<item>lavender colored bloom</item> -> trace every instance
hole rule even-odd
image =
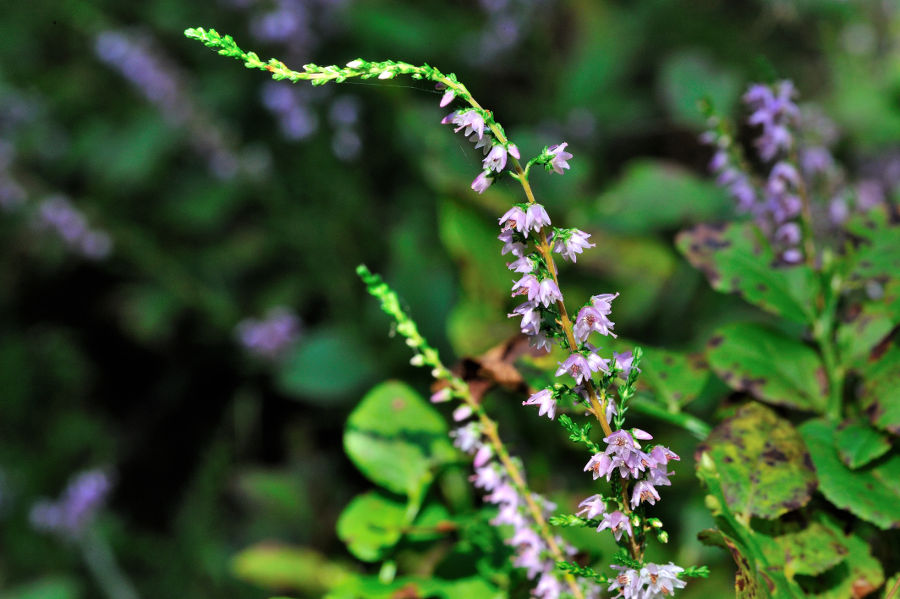
[[[445,107],[451,103],[455,97],[455,92],[451,90],[447,90],[442,96],[440,103],[440,107]]]
[[[540,281],[538,293],[538,302],[540,303],[546,308],[550,306],[550,304],[555,303],[563,299],[556,282],[551,277]]]
[[[78,474],[69,484],[58,501],[41,500],[34,505],[30,514],[30,520],[33,527],[38,530],[74,537],[79,536],[88,526],[104,502],[111,488],[109,477],[101,470],[92,470]]]
[[[584,472],[591,471],[594,481],[602,476],[609,478],[609,474],[615,466],[611,457],[606,453],[597,453],[592,456],[584,467]]]
[[[539,405],[539,416],[547,415],[550,420],[555,419],[556,401],[551,390],[549,389],[544,389],[530,396],[529,399],[522,403],[525,405]]]
[[[488,175],[488,171],[483,171],[474,179],[471,185],[471,188],[478,193],[482,193],[492,184],[493,180]]]
[[[532,204],[528,206],[526,214],[526,222],[524,234],[527,236],[529,230],[540,231],[543,226],[549,226],[551,223],[547,212],[541,204]]]
[[[632,351],[628,351],[621,354],[613,351],[613,356],[616,366],[622,370],[622,375],[626,380],[630,375],[633,366],[633,361],[634,359]],[[641,368],[636,368],[639,373]]]
[[[638,482],[637,482],[633,490],[630,502],[632,508],[636,508],[641,502],[648,502],[652,505],[661,498],[652,484],[649,481],[643,480]]]
[[[519,305],[508,317],[522,316],[522,320],[520,326],[521,331],[525,334],[530,335],[536,335],[540,332],[541,317],[540,313],[537,309],[537,304],[529,301]]]
[[[441,403],[449,401],[452,397],[449,387],[444,387],[430,396],[430,401],[433,403]]]
[[[505,229],[513,229],[520,233],[527,235],[528,225],[527,213],[520,206],[514,206],[507,211],[499,220],[499,224]]]
[[[507,161],[507,151],[505,147],[499,144],[494,146],[487,155],[483,162],[485,170],[492,170],[496,172],[500,172],[505,168]]]
[[[650,452],[651,456],[656,463],[660,465],[666,465],[670,460],[680,461],[680,457],[669,449],[660,445],[656,445]]]
[[[642,585],[640,581],[639,571],[615,564],[610,567],[620,572],[611,583],[607,590],[611,593],[617,590],[620,592],[611,596],[620,596],[626,599],[644,599],[641,594]]]
[[[112,242],[108,234],[102,231],[90,229],[86,218],[63,195],[51,196],[40,202],[37,213],[37,224],[39,228],[51,230],[63,240],[69,249],[89,259],[97,260],[106,258],[110,254],[112,247]]]
[[[484,156],[486,156],[492,149],[494,145],[490,136],[483,136],[479,138],[478,133],[474,133],[467,139],[474,144],[474,149],[481,149]]]
[[[778,153],[789,150],[793,143],[793,137],[789,128],[796,124],[799,116],[799,109],[793,101],[795,93],[794,85],[789,81],[785,80],[771,86],[756,84],[750,87],[743,99],[753,112],[748,118],[748,123],[752,125],[758,125],[762,127],[762,132],[756,143],[761,158],[767,162],[774,158]]]
[[[576,514],[587,519],[593,519],[601,515],[605,515],[606,505],[601,495],[595,494],[585,499],[579,504],[580,510]]]
[[[481,447],[481,430],[480,425],[476,422],[471,422],[450,432],[450,436],[454,438],[453,445],[465,453],[472,454],[476,452]]]
[[[468,405],[463,404],[455,408],[452,414],[452,417],[455,422],[460,422],[467,419],[471,416],[473,412],[472,408]]]
[[[504,483],[495,488],[491,494],[486,495],[484,499],[490,503],[496,504],[500,504],[513,507],[519,507],[521,500],[514,487],[506,483]]]
[[[646,564],[640,571],[640,584],[646,586],[647,597],[668,597],[673,595],[676,588],[685,588],[686,582],[678,578],[678,573],[683,572],[683,568],[678,567],[671,562],[667,565],[660,566],[652,563]]]
[[[560,376],[565,373],[570,374],[575,379],[576,383],[581,383],[590,379],[592,371],[588,360],[581,354],[576,352],[571,354],[565,361],[561,363],[554,376]]]
[[[573,157],[573,155],[565,150],[567,143],[563,141],[563,143],[549,147],[548,152],[552,157],[549,163],[549,167],[558,174],[563,174],[564,169],[569,169],[570,167],[567,161]]]
[[[799,243],[801,236],[801,231],[799,225],[793,222],[782,224],[775,232],[775,239],[779,242],[789,246],[793,246]]]
[[[509,144],[507,148],[509,154],[512,156],[517,160],[521,158],[520,152],[515,144]]]
[[[541,599],[558,599],[563,591],[562,583],[549,571],[545,571],[541,575],[537,584],[533,591],[533,595]]]
[[[586,357],[589,366],[592,371],[601,371],[605,373],[609,373],[609,360],[600,357],[596,352],[597,348],[596,348],[589,344],[585,344],[589,351],[588,355]]]
[[[799,264],[803,259],[803,255],[801,251],[797,248],[790,248],[781,253],[781,257],[782,261],[787,264]]]
[[[509,269],[519,273],[526,274],[531,273],[534,269],[534,262],[530,256],[522,256],[511,263],[507,263],[508,270]]]
[[[834,160],[829,150],[825,146],[804,147],[800,153],[800,164],[803,171],[806,176],[811,178],[817,175],[828,173],[834,166]]]
[[[596,244],[587,242],[591,235],[578,229],[570,229],[568,233],[555,240],[554,247],[554,251],[559,253],[566,259],[575,263],[577,260],[577,254],[582,253],[584,249],[595,247]]]
[[[530,346],[536,350],[543,350],[547,352],[551,351],[552,347],[552,340],[545,335],[544,333],[540,331],[530,337]]]
[[[493,456],[493,450],[490,444],[483,444],[477,451],[473,459],[473,466],[476,468],[482,468]]]
[[[464,111],[457,111],[449,115],[442,120],[442,124],[452,124],[457,125],[453,132],[458,132],[462,130],[465,137],[468,137],[474,133],[481,139],[484,131],[484,121],[480,114],[473,110],[468,110]]]
[[[539,298],[541,283],[534,274],[525,274],[519,281],[515,282],[512,288],[512,295],[526,295],[529,301],[533,303],[538,296]]]
[[[836,226],[842,225],[849,217],[850,211],[845,199],[841,197],[835,197],[829,204],[828,210],[830,222]]]
[[[884,188],[880,182],[870,179],[866,179],[859,182],[856,187],[856,205],[861,211],[865,212],[885,202],[885,192]]]
[[[249,353],[261,358],[271,360],[279,360],[297,342],[301,333],[301,324],[299,319],[285,308],[281,307],[275,307],[270,310],[263,320],[251,318],[244,319],[237,325],[236,330],[239,341]]]
[[[584,343],[591,333],[595,331],[599,332],[603,335],[617,336],[610,330],[614,327],[614,323],[606,317],[609,312],[604,313],[599,310],[593,305],[588,305],[580,309],[577,315],[575,325],[573,331],[576,338],[579,342]]]
[[[505,243],[503,249],[502,247],[501,256],[510,253],[514,256],[519,257],[524,256],[527,246],[523,243],[515,240],[513,234],[512,228],[507,228],[502,231],[497,239]]]
[[[475,487],[483,489],[486,491],[491,491],[497,488],[504,481],[498,468],[494,465],[488,465],[482,467],[476,468],[475,473],[470,479]]]
[[[610,529],[613,533],[617,541],[619,541],[623,532],[627,532],[629,536],[633,536],[632,528],[628,517],[620,511],[617,510],[607,515],[606,514],[596,531],[600,532],[606,529]]]

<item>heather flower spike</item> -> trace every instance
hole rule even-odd
[[[222,54],[242,60],[246,67],[265,70],[276,80],[307,81],[317,85],[357,78],[388,79],[403,75],[434,82],[442,92],[441,107],[455,101],[467,106],[450,113],[441,120],[485,152],[480,171],[470,186],[478,194],[486,190],[493,178],[508,173],[522,185],[525,198],[498,217],[500,254],[515,257],[508,267],[522,275],[512,286],[512,295],[526,297],[508,316],[519,319],[518,328],[543,350],[557,343],[569,354],[554,373],[563,379],[551,388],[535,391],[522,404],[538,407],[538,415],[556,419],[575,439],[586,445],[592,455],[584,468],[595,482],[605,478],[608,492],[596,493],[581,503],[579,514],[563,517],[563,521],[610,531],[627,556],[606,575],[567,561],[573,551],[549,529],[553,505],[527,489],[520,463],[508,453],[482,403],[475,401],[467,383],[453,374],[422,337],[391,289],[363,266],[357,270],[371,294],[380,300],[382,309],[396,321],[398,330],[416,354],[412,364],[429,368],[447,391],[434,394],[432,401],[459,400],[453,414],[458,426],[453,434],[455,446],[474,458],[474,485],[486,492],[484,499],[498,508],[493,523],[513,527],[507,542],[517,551],[513,561],[534,583],[533,596],[551,599],[567,594],[577,599],[597,596],[598,582],[626,597],[650,598],[669,594],[684,585],[682,568],[653,564],[644,559],[645,545],[651,532],[663,542],[667,537],[658,520],[645,517],[647,507],[662,499],[655,486],[668,484],[668,462],[678,456],[656,446],[643,447],[638,443],[653,438],[644,430],[623,428],[629,401],[635,396],[641,350],[604,357],[587,339],[593,332],[613,337],[612,304],[618,293],[597,294],[570,319],[553,252],[574,263],[578,254],[594,246],[588,234],[577,229],[552,228],[548,211],[536,201],[529,180],[532,165],[541,164],[550,173],[563,174],[573,156],[565,142],[550,146],[522,166],[519,153],[491,112],[483,108],[453,74],[446,75],[430,65],[417,66],[397,61],[372,62],[357,58],[345,67],[309,64],[295,72],[276,59],[262,61],[255,53],[242,51],[230,36],[197,28],[184,32]],[[792,89],[783,87],[768,95],[760,91],[751,96],[761,126],[769,127],[769,145],[779,151],[788,143],[781,129],[788,127],[792,118]],[[599,422],[605,446],[596,442],[563,411],[567,403]],[[792,172],[782,168],[778,177],[787,193],[792,189]],[[700,575],[701,569],[691,569],[691,575]]]

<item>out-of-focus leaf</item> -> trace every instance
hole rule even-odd
[[[701,129],[707,127],[706,118],[698,105],[702,100],[709,100],[718,114],[733,114],[741,91],[741,80],[734,72],[724,69],[709,56],[696,52],[682,52],[668,57],[663,64],[659,75],[658,88],[664,99],[669,113],[679,122]]]
[[[373,377],[376,369],[371,359],[360,347],[358,342],[351,333],[336,329],[321,329],[311,332],[302,338],[280,365],[277,375],[278,385],[284,392],[313,403],[328,404],[339,398],[345,397]]]
[[[32,583],[21,585],[5,591],[0,592],[0,599],[77,599],[83,595],[74,581],[65,578],[47,577]]]
[[[735,599],[765,599],[773,596],[768,592],[769,574],[757,568],[747,548],[739,541],[719,529],[705,529],[698,534],[699,541],[707,545],[716,546],[726,549],[731,555],[736,566],[735,577]]]
[[[849,551],[843,541],[843,534],[833,532],[828,528],[817,522],[812,522],[803,529],[773,536],[763,544],[763,550],[770,564],[784,568],[786,576],[791,579],[796,575],[805,575],[814,576],[822,573],[843,561]]]
[[[346,566],[329,560],[323,554],[308,548],[285,545],[273,542],[262,542],[244,549],[232,558],[231,569],[237,578],[271,590],[281,590],[288,589],[306,594],[320,594],[344,582],[352,574]]]
[[[786,268],[772,268],[775,261],[772,249],[758,232],[752,223],[742,222],[720,226],[700,225],[680,233],[676,239],[677,247],[693,265],[705,274],[713,288],[722,292],[739,294],[743,299],[768,311],[793,321],[808,324],[813,322],[815,317],[813,310],[817,289],[816,277],[812,270],[803,265]]]
[[[668,406],[680,408],[706,393],[715,392],[724,388],[712,371],[702,354],[692,354],[643,346],[644,352],[640,367],[642,371],[639,381],[649,386],[658,399]]]
[[[357,577],[326,595],[325,599],[393,599],[426,597],[440,599],[504,599],[508,596],[485,580],[480,578],[469,578],[446,580],[434,577],[425,579],[411,578],[399,578],[389,583],[383,583],[375,577]]]
[[[705,181],[678,165],[657,161],[639,160],[630,163],[621,178],[592,204],[582,208],[575,208],[573,217],[577,222],[588,223],[590,227],[631,234],[645,233],[663,229],[670,229],[702,221],[723,219],[731,213],[731,203],[724,191],[711,182]]]
[[[308,515],[310,509],[304,488],[299,478],[294,473],[278,471],[250,470],[240,474],[237,481],[238,488],[242,494],[268,514],[276,515],[287,521],[299,521]]]
[[[865,413],[876,427],[890,432],[896,435],[900,435],[900,344],[895,342],[873,363],[868,364],[863,372],[863,380],[860,397],[861,404]]]
[[[456,524],[452,520],[450,513],[444,505],[436,503],[429,503],[421,509],[417,517],[413,523],[411,531],[407,534],[407,538],[412,541],[429,541],[438,539],[444,537],[449,532],[456,528]]]
[[[382,559],[386,551],[395,545],[401,538],[403,529],[408,523],[408,506],[379,492],[373,491],[356,496],[340,515],[337,524],[337,536],[346,544],[349,551],[360,560],[372,562]]]
[[[698,455],[706,453],[715,465],[725,499],[730,510],[736,513],[772,519],[807,504],[816,485],[815,475],[802,439],[790,423],[762,404],[753,402],[745,405],[732,417],[719,424],[697,450]]]
[[[893,452],[873,463],[856,470],[849,469],[840,459],[836,445],[836,427],[825,419],[809,420],[799,427],[811,455],[819,481],[819,489],[830,502],[883,529],[900,527],[900,454]]]
[[[885,454],[891,447],[890,441],[885,434],[874,429],[867,423],[861,420],[843,422],[836,432],[836,444],[841,460],[852,469],[858,468]]]
[[[872,210],[848,223],[849,232],[864,239],[865,243],[858,249],[853,257],[854,267],[852,274],[864,279],[886,276],[896,276],[900,271],[900,227],[894,226],[887,222],[887,216],[883,210]]]
[[[840,523],[826,514],[819,514],[820,519],[825,528],[834,535],[845,548],[847,553],[844,561],[835,567],[822,573],[818,578],[810,580],[803,578],[802,583],[809,596],[818,599],[843,599],[867,596],[884,583],[884,574],[880,562],[872,556],[870,544],[864,539],[855,533],[844,534]]]
[[[713,370],[733,389],[747,392],[767,403],[820,413],[824,410],[827,396],[826,381],[822,364],[816,352],[798,341],[781,333],[753,323],[734,323],[718,329],[708,343],[707,357]]]
[[[872,349],[885,338],[900,320],[900,316],[892,311],[888,298],[884,296],[881,300],[866,302],[849,310],[849,317],[837,327],[837,341],[840,359],[847,368],[860,368],[864,367]],[[886,296],[894,290],[885,289]]]
[[[443,417],[410,387],[399,381],[388,381],[373,388],[361,401],[348,418],[344,434],[344,447],[348,456],[369,479],[395,493],[419,499],[431,480],[435,469],[457,456],[449,440],[447,426]]]
[[[481,353],[501,342],[515,332],[517,325],[511,325],[512,321],[505,318],[505,314],[494,305],[463,298],[452,309],[447,321],[447,335],[456,354],[461,356],[476,355]]]

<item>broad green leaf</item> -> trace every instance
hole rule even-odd
[[[262,542],[243,549],[232,559],[231,568],[237,578],[271,590],[283,590],[288,589],[306,594],[320,594],[335,586],[341,584],[352,575],[346,566],[328,560],[326,556],[309,548],[290,546],[272,542]]]
[[[867,365],[863,372],[863,381],[860,396],[861,404],[865,413],[876,428],[888,431],[896,435],[900,435],[900,344],[894,342],[882,355],[878,356],[876,361]]]
[[[897,591],[900,591],[900,573],[897,573],[888,580],[886,582],[884,586],[883,599],[896,599],[897,595]]]
[[[702,354],[690,354],[682,352],[642,346],[644,351],[640,367],[642,371],[639,381],[648,386],[654,392],[656,399],[670,407],[683,407],[698,397],[725,389],[714,375]]]
[[[819,518],[824,526],[843,544],[847,552],[845,560],[835,567],[825,572],[817,578],[812,580],[803,579],[802,583],[809,596],[818,599],[843,599],[867,596],[884,583],[884,574],[880,562],[872,556],[870,544],[854,532],[845,535],[842,524],[826,513],[818,513]]]
[[[783,568],[787,577],[792,580],[795,575],[804,575],[813,576],[821,574],[844,560],[848,553],[842,534],[834,532],[818,522],[813,522],[801,530],[788,532],[767,538],[762,546],[769,564]],[[757,536],[765,538],[759,532]]]
[[[883,209],[874,209],[850,221],[847,226],[849,232],[865,240],[852,257],[854,267],[851,275],[864,279],[869,279],[879,277],[896,277],[900,271],[900,228],[889,223],[887,215]]]
[[[707,127],[707,120],[700,108],[700,101],[709,100],[718,114],[732,114],[740,96],[742,83],[740,78],[732,71],[724,68],[708,55],[693,50],[672,55],[664,61],[659,75],[658,86],[669,113],[677,121],[701,130]]]
[[[359,343],[351,333],[336,329],[323,329],[311,332],[302,339],[279,366],[277,381],[280,388],[286,393],[312,403],[327,404],[346,397],[373,377],[376,369],[370,357],[362,351]]]
[[[676,228],[698,222],[722,219],[731,214],[732,203],[723,190],[710,181],[703,180],[688,170],[676,164],[650,160],[639,160],[629,163],[621,178],[593,204],[582,209],[574,208],[573,221],[588,223],[592,227],[623,233],[636,234]]]
[[[900,454],[895,451],[868,465],[856,470],[849,469],[840,459],[836,445],[836,426],[823,419],[809,420],[799,427],[810,453],[819,481],[819,489],[830,502],[883,529],[900,527]]]
[[[0,599],[77,599],[82,596],[79,588],[73,581],[66,578],[47,577],[34,582],[25,584],[0,592]]]
[[[706,545],[716,546],[726,549],[731,555],[736,567],[735,576],[735,599],[762,599],[774,597],[769,591],[771,580],[765,571],[757,568],[748,548],[740,541],[727,534],[720,529],[705,529],[698,534],[699,540]]]
[[[382,560],[386,551],[395,545],[402,536],[403,528],[408,524],[409,516],[407,506],[381,493],[372,491],[355,497],[340,515],[337,524],[337,536],[346,544],[349,551],[360,560],[372,562]]]
[[[237,479],[237,485],[241,495],[257,506],[259,510],[269,515],[281,517],[284,521],[297,522],[308,516],[311,509],[302,480],[295,473],[276,470],[254,469],[240,472]]]
[[[836,444],[841,460],[852,469],[858,468],[885,454],[891,447],[891,443],[885,434],[872,428],[869,424],[861,420],[843,422],[836,432]]]
[[[396,579],[389,583],[380,582],[375,576],[364,577],[360,576],[349,581],[326,595],[324,599],[398,599],[402,597],[438,599],[505,599],[507,595],[482,578],[470,578],[450,580],[444,580],[436,577],[424,578],[405,577]]]
[[[754,323],[733,323],[718,329],[708,343],[707,357],[712,368],[721,379],[733,389],[747,392],[764,402],[806,411],[822,413],[825,408],[827,393],[824,368],[817,353],[799,341],[782,333]]]
[[[420,499],[431,480],[435,469],[453,459],[456,455],[448,437],[448,429],[444,418],[412,389],[402,382],[390,381],[380,384],[367,393],[348,418],[344,434],[344,448],[349,458],[370,480],[397,494],[407,495],[416,500]]]
[[[774,267],[775,259],[771,248],[753,224],[748,222],[738,222],[720,226],[700,225],[679,233],[676,239],[676,245],[694,267],[703,272],[715,290],[727,293],[738,293],[743,299],[768,311],[799,323],[811,324],[815,318],[813,308],[817,290],[816,274],[804,265],[789,267]]]
[[[734,513],[771,519],[803,506],[809,501],[816,484],[814,473],[801,437],[790,423],[762,404],[751,402],[740,408],[735,415],[719,424],[697,450],[698,454],[706,453],[715,465],[728,508]]]
[[[859,369],[865,367],[870,351],[885,338],[900,320],[900,315],[893,311],[889,303],[883,298],[877,301],[871,301],[852,307],[847,318],[839,324],[836,335],[839,355],[842,363],[847,368]],[[885,290],[886,296],[890,290]]]

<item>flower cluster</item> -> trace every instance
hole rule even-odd
[[[497,516],[490,521],[496,526],[507,525],[512,527],[512,533],[505,541],[516,550],[514,565],[524,569],[528,578],[537,581],[532,595],[544,599],[557,599],[565,589],[556,570],[556,562],[545,539],[536,531],[538,527],[530,513],[523,492],[515,483],[501,464],[495,460],[493,448],[483,436],[481,425],[477,422],[471,422],[453,431],[454,445],[466,453],[473,455],[474,474],[470,478],[474,486],[485,493],[484,500],[498,507]],[[550,517],[556,506],[538,494],[529,492],[530,501],[541,510],[544,520]],[[575,549],[566,545],[560,537],[554,537],[554,542],[564,555],[574,555]]]
[[[32,508],[30,515],[31,524],[35,529],[72,538],[80,536],[92,521],[104,502],[111,488],[111,483],[107,474],[100,470],[90,470],[79,474],[73,478],[57,501],[44,499],[37,502]]]
[[[282,357],[288,349],[296,343],[301,333],[301,323],[298,317],[283,307],[277,307],[270,310],[264,319],[247,318],[241,321],[236,328],[237,337],[243,347],[251,354],[267,360],[276,360]]]
[[[647,564],[638,570],[616,565],[611,566],[619,572],[609,587],[609,592],[618,591],[618,596],[628,599],[651,599],[668,597],[674,595],[674,589],[684,588],[687,584],[677,576],[685,570],[671,562],[667,565]]]
[[[112,240],[106,232],[90,228],[84,215],[73,206],[67,198],[61,195],[54,195],[43,200],[38,204],[37,211],[36,224],[39,229],[52,231],[62,240],[70,250],[88,259],[99,260],[106,258],[112,250]]]

